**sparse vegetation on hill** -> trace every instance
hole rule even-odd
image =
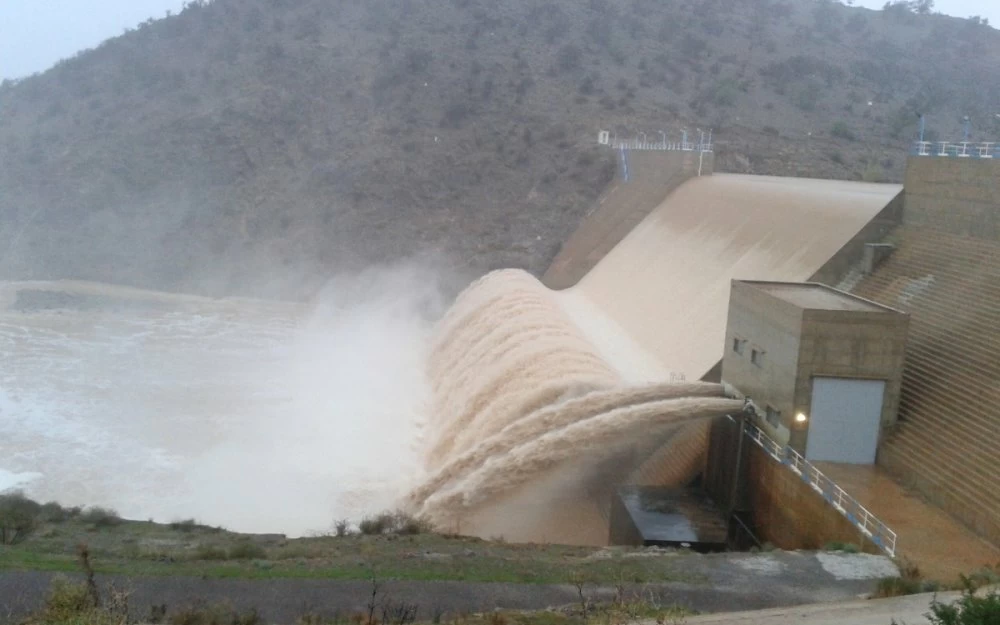
[[[613,155],[594,146],[597,129],[647,133],[713,127],[722,171],[899,181],[907,143],[915,136],[918,111],[941,137],[958,136],[962,116],[971,116],[977,138],[994,132],[1000,89],[1000,33],[977,20],[926,14],[921,3],[890,3],[882,12],[847,7],[830,0],[649,0],[569,2],[459,0],[346,2],[321,0],[219,0],[190,3],[181,14],[148,23],[44,73],[0,86],[0,221],[0,277],[72,277],[214,293],[302,294],[331,271],[439,250],[472,275],[502,265],[542,271],[613,173]]]

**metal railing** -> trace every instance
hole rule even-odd
[[[916,141],[910,154],[916,156],[962,158],[987,159],[1000,158],[1000,145],[996,142],[971,142],[967,141],[957,142],[942,142]]]
[[[897,537],[896,533],[800,454],[789,447],[780,445],[751,423],[746,422],[746,435],[772,457],[786,466],[808,484],[839,512],[844,516],[877,546],[890,556],[895,557]]]
[[[658,142],[644,141],[640,139],[635,139],[621,140],[613,139],[608,144],[611,148],[618,149],[658,151],[680,151],[709,152],[713,151],[712,144],[707,142],[703,143],[697,142]]]

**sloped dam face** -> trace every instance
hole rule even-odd
[[[162,520],[191,517],[239,530],[299,534],[397,505],[428,516],[444,529],[514,539],[601,544],[607,538],[596,496],[609,481],[624,479],[655,451],[669,460],[670,443],[701,422],[742,408],[716,385],[696,382],[720,358],[731,279],[807,280],[900,191],[897,186],[718,175],[687,181],[657,208],[575,287],[556,293],[518,269],[494,272],[474,282],[436,322],[434,289],[425,275],[365,277],[364,295],[317,308],[129,293],[100,285],[6,285],[0,298],[0,345],[5,363],[0,380],[0,488],[20,486],[37,498],[116,507],[124,515]],[[97,305],[22,305],[32,289],[96,297]],[[122,298],[156,305],[108,306]]]

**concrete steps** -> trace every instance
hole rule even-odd
[[[854,293],[911,314],[910,337],[906,358],[898,426],[885,440],[878,463],[993,542],[1000,543],[1000,486],[996,473],[1000,460],[1000,242],[969,238],[922,227],[903,226],[897,232],[897,251],[853,289]]]

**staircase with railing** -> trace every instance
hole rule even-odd
[[[746,436],[761,448],[775,460],[781,463],[798,476],[829,503],[832,507],[854,525],[879,548],[890,556],[896,556],[897,535],[881,520],[796,451],[789,447],[780,445],[765,434],[758,428],[748,422],[745,425]]]

